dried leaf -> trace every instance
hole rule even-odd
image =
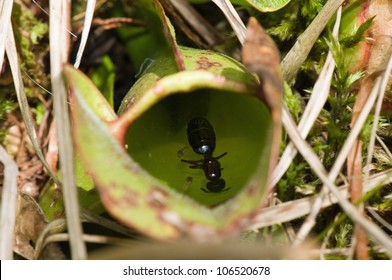
[[[34,249],[32,246],[37,240],[42,231],[47,223],[41,210],[38,204],[32,198],[27,195],[19,193],[17,199],[17,218],[15,228],[15,240],[14,251],[18,254],[27,259],[33,259],[34,255]]]
[[[245,40],[242,51],[243,61],[248,70],[256,73],[260,80],[260,84],[257,91],[257,95],[268,107],[272,114],[273,126],[273,132],[272,149],[270,161],[270,171],[271,173],[277,163],[281,139],[281,115],[283,92],[283,80],[280,69],[280,57],[279,52],[274,42],[259,24],[255,18],[251,18],[248,23],[246,39]]]

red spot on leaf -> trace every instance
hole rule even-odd
[[[207,70],[212,67],[222,67],[223,65],[221,63],[217,62],[211,62],[208,57],[202,56],[204,57],[200,57],[196,62],[199,66],[195,69],[200,70]]]

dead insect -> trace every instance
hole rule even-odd
[[[182,188],[184,192],[188,192],[193,181],[193,178],[189,176],[185,179],[185,181],[182,187]]]
[[[225,182],[221,177],[221,170],[223,170],[218,160],[227,154],[226,152],[217,157],[213,157],[213,153],[216,145],[216,138],[214,130],[212,126],[206,118],[202,117],[196,117],[189,122],[187,130],[188,141],[195,153],[205,156],[200,160],[182,160],[180,161],[192,164],[188,167],[195,169],[202,169],[206,177],[209,181],[206,186],[208,190],[202,188],[203,191],[208,192],[214,192],[216,193],[228,190],[229,188],[224,190]]]
[[[182,158],[185,154],[187,152],[188,148],[186,146],[184,147],[183,147],[179,150],[177,152],[177,157]]]

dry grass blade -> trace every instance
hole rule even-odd
[[[359,115],[348,137],[343,146],[341,151],[338,156],[328,176],[333,182],[337,177],[351,148],[356,140],[365,122],[368,115],[373,107],[374,103],[376,99],[379,94],[379,90],[380,82],[374,86],[374,87],[365,105]],[[294,243],[294,245],[300,244],[305,238],[309,233],[311,229],[315,223],[315,218],[318,214],[322,206],[323,201],[327,192],[326,186],[324,186],[318,198],[315,202],[313,206],[309,216],[303,224],[298,233],[297,238]],[[383,82],[383,91],[385,91],[386,82],[390,71],[390,67],[389,70],[384,73]]]
[[[104,244],[108,244],[126,246],[128,247],[137,244],[141,242],[130,240],[131,239],[113,237],[101,235],[83,234],[82,237],[84,241],[89,243]],[[59,234],[54,234],[45,239],[44,243],[42,244],[42,248],[45,248],[48,244],[56,242],[62,242],[69,241],[69,234],[65,233],[57,233]]]
[[[383,102],[387,84],[389,75],[390,72],[391,74],[392,66],[392,55],[391,55],[388,62],[381,86],[381,91],[377,101],[372,128],[371,136],[369,141],[367,157],[366,165],[365,170],[365,177],[364,181],[366,185],[367,180],[369,177],[370,165],[372,160],[372,156],[374,151],[375,142],[377,134],[376,133]],[[386,151],[389,152],[388,148]]]
[[[181,15],[194,30],[203,37],[203,39],[207,42],[209,46],[215,46],[218,42],[222,41],[220,34],[216,31],[206,19],[200,15],[192,5],[185,0],[171,0],[172,4]]]
[[[133,230],[118,223],[109,219],[95,214],[87,210],[83,209],[82,208],[81,213],[82,219],[88,222],[97,224],[105,228],[111,229],[113,231],[121,234],[125,236],[134,237],[135,233]]]
[[[6,43],[6,51],[12,74],[19,106],[26,129],[30,139],[33,145],[37,155],[52,178],[57,185],[61,187],[61,183],[51,169],[46,161],[40,146],[36,133],[30,112],[30,110],[24,88],[21,71],[20,72],[18,57],[14,35],[11,23],[9,27]]]
[[[381,138],[381,137],[376,134],[375,137],[378,142],[386,154],[388,158],[392,160],[392,153],[386,144]]]
[[[389,236],[373,223],[364,218],[353,205],[346,200],[339,192],[334,183],[330,180],[324,167],[317,156],[306,141],[302,139],[297,129],[293,120],[289,114],[285,113],[283,115],[283,123],[290,138],[304,158],[323,183],[336,197],[340,206],[353,222],[357,223],[360,227],[366,231],[368,235],[372,237],[375,242],[384,247],[389,257],[392,257],[392,241]],[[378,91],[380,82],[378,78],[376,90]],[[287,113],[287,108],[285,110]]]
[[[33,259],[39,259],[39,258],[45,247],[46,242],[45,244],[47,238],[48,238],[52,235],[63,232],[66,228],[66,223],[65,219],[57,219],[46,225],[46,226],[41,233],[36,242]]]
[[[353,182],[351,187],[352,195],[352,199],[354,202],[359,199],[362,194],[364,193],[363,189],[363,185],[366,184],[368,179],[370,170],[370,166],[373,156],[376,134],[380,114],[385,93],[389,76],[392,66],[392,55],[391,55],[384,74],[377,102],[376,107],[370,140],[369,139],[367,158],[365,166],[365,175],[363,180],[362,177],[358,180],[352,179]],[[356,237],[353,241],[357,241],[355,245],[356,249],[356,255],[358,259],[369,259],[369,255],[367,246],[368,244],[368,239],[365,233],[360,229],[356,227]],[[358,175],[361,176],[362,170],[362,149],[360,150],[356,151],[357,158],[353,159],[357,162],[350,165],[348,161],[348,166],[358,166],[356,174],[353,176]],[[364,205],[362,202],[358,207],[364,216]],[[362,140],[358,138],[358,147],[362,148]],[[355,198],[354,193],[357,193],[356,197]],[[353,115],[353,121],[354,119],[354,113]]]
[[[245,40],[246,32],[246,28],[244,24],[238,14],[229,0],[212,0],[222,11],[226,17],[237,36],[242,45]]]
[[[84,24],[81,39],[79,48],[77,52],[76,59],[74,65],[75,68],[78,68],[80,64],[82,57],[87,41],[90,30],[93,17],[94,13],[94,9],[96,4],[96,0],[88,0],[86,10]]]
[[[122,246],[120,248],[128,248],[128,250],[132,250],[131,246],[135,246],[135,244],[142,244],[142,241],[136,241],[131,239],[116,237],[92,234],[83,234],[82,237],[84,242],[99,244],[114,245]],[[64,242],[69,241],[69,233],[55,233],[48,236],[40,242],[39,254],[35,254],[35,259],[38,259],[44,250],[44,249],[48,248],[51,243]],[[105,259],[110,259],[111,257],[106,256]],[[95,253],[92,254],[95,255]]]
[[[349,135],[346,140],[338,156],[334,163],[328,176],[329,180],[333,182],[337,177],[344,164],[347,157],[352,146],[356,140],[366,120],[368,115],[373,107],[378,94],[379,87],[379,83],[376,84],[369,97],[355,124],[352,128]],[[301,227],[299,231],[296,239],[293,246],[300,244],[305,238],[313,227],[315,223],[315,218],[318,214],[321,208],[322,203],[327,193],[327,187],[324,182],[323,188],[320,193],[318,198],[313,205],[312,210],[310,214],[305,221]]]
[[[308,104],[300,121],[298,127],[301,136],[305,139],[310,131],[314,123],[321,111],[328,97],[329,93],[330,86],[335,65],[334,61],[331,54],[328,55],[326,62],[313,89],[313,92],[309,100]],[[285,173],[289,167],[292,161],[296,157],[297,151],[291,141],[285,149],[273,174],[272,177],[271,185],[275,185],[282,177]]]
[[[4,166],[5,174],[3,191],[1,208],[0,221],[0,259],[12,259],[13,253],[13,233],[15,224],[16,204],[17,180],[18,169],[16,164],[8,154],[4,148],[0,145],[0,159]],[[0,1],[0,70],[3,67],[8,27],[10,25],[13,2],[12,0]]]
[[[285,80],[289,82],[293,79],[300,67],[303,63],[307,57],[314,44],[325,27],[326,25],[339,7],[345,0],[329,0],[320,12],[301,36],[297,40],[293,47],[285,57],[281,63],[282,69],[282,73]]]
[[[251,224],[247,229],[250,230],[256,230],[265,227],[290,221],[304,216],[310,213],[315,202],[319,197],[317,195],[313,196],[286,202],[279,205],[261,209],[259,214],[254,217]],[[365,187],[365,191],[368,192],[380,186],[392,183],[392,169],[385,172],[379,173],[370,177],[368,184]],[[326,198],[322,200],[321,208],[325,208],[338,202],[337,198],[328,193]],[[348,188],[348,183],[339,187],[339,191],[343,197],[349,197]]]
[[[367,207],[366,209],[379,223],[391,232],[392,232],[392,225],[389,223],[379,215],[378,215],[376,211],[371,208],[373,207]]]
[[[14,230],[15,226],[16,212],[17,181],[18,173],[18,168],[16,163],[6,151],[2,145],[0,145],[0,160],[4,166],[4,181],[3,185],[1,201],[0,226],[0,259],[4,260],[7,259],[13,259]]]
[[[362,139],[358,138],[351,149],[347,159],[347,173],[350,181],[351,201],[354,203],[358,201],[363,194],[363,180],[362,175],[363,171],[362,164],[362,151],[363,143]],[[373,78],[365,77],[361,82],[359,91],[356,97],[356,101],[354,105],[353,110],[351,125],[356,122],[358,115],[362,110],[368,96],[370,89],[374,83]],[[367,249],[368,239],[365,233],[360,228],[355,228],[355,237],[353,240],[353,248],[356,247],[355,252],[358,259],[368,259],[369,255]],[[376,112],[375,119],[373,123],[372,132],[368,151],[367,160],[368,164],[365,166],[369,166],[373,153],[376,131],[384,93],[386,87],[386,81],[383,88],[380,88],[377,107],[376,108]],[[390,71],[386,71],[382,80],[387,81],[389,76]],[[364,216],[364,205],[362,204],[357,206],[359,210]],[[369,170],[365,171],[365,182],[369,174]]]
[[[313,125],[320,113],[328,97],[333,74],[335,66],[335,63],[330,50],[322,70],[314,86],[311,96],[300,121],[298,127],[301,136],[305,139],[313,126]],[[271,185],[276,185],[287,170],[298,152],[291,141],[285,149],[281,157],[278,165],[272,174]],[[341,9],[339,9],[333,32],[333,36],[337,36],[339,30],[341,14]]]
[[[5,44],[7,36],[8,28],[9,25],[11,21],[11,15],[13,3],[13,0],[5,0],[0,2],[0,68],[1,70],[4,62]]]
[[[68,21],[70,18],[70,0],[62,0],[60,1],[50,1],[50,50],[51,78],[52,88],[54,99],[54,112],[58,135],[59,143],[60,165],[63,176],[63,191],[68,231],[70,236],[71,254],[73,259],[86,259],[86,249],[82,239],[82,229],[79,214],[79,206],[74,170],[74,155],[69,115],[67,103],[67,92],[62,74],[63,66],[67,60],[69,41],[67,30]]]

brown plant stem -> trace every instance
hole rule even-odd
[[[246,36],[242,51],[243,61],[248,70],[257,74],[260,80],[260,85],[257,91],[257,95],[260,100],[264,102],[271,112],[273,123],[273,136],[272,143],[275,143],[272,148],[270,160],[270,176],[272,176],[272,172],[277,164],[279,152],[279,144],[281,140],[282,111],[283,81],[279,64],[280,58],[279,52],[276,47],[273,41],[259,24],[255,18],[250,18],[248,24]],[[269,185],[269,190],[273,189],[273,185]]]
[[[357,139],[350,151],[347,160],[347,170],[349,181],[349,188],[351,196],[351,202],[354,203],[358,201],[361,197],[363,192],[362,163],[362,147],[363,143],[361,139]],[[372,79],[366,79],[362,81],[361,85],[356,101],[354,105],[351,126],[352,127],[357,120],[359,114],[367,100],[374,83]],[[364,260],[369,259],[367,248],[368,239],[366,233],[361,229],[357,227],[355,230],[355,234],[357,239],[356,248],[356,255],[358,259]],[[364,208],[362,203],[358,207],[361,214],[364,215]]]

